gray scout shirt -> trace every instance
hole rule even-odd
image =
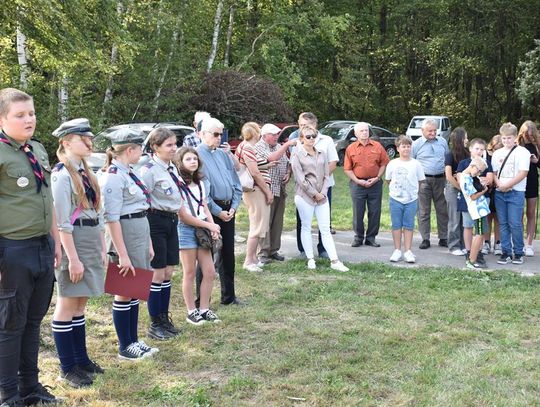
[[[145,184],[149,189],[151,200],[151,206],[153,209],[176,213],[180,209],[182,198],[179,189],[168,170],[169,167],[181,183],[182,181],[176,167],[171,163],[166,163],[154,155],[151,161],[146,164],[140,170],[141,177]]]
[[[149,209],[149,205],[142,190],[133,180],[129,175],[129,171],[135,171],[117,160],[113,160],[106,173],[102,174],[99,179],[103,200],[105,222],[114,222],[119,220],[121,215],[131,214],[141,212]]]
[[[71,221],[74,214],[78,207],[76,192],[72,178],[64,164],[60,163],[53,168],[51,179],[51,186],[55,209],[56,219],[58,230],[72,234],[73,228]],[[81,207],[76,219],[94,219],[99,218],[101,228],[104,229],[102,210],[98,213],[94,208],[84,209]],[[80,169],[84,169],[82,163],[78,164],[72,161],[71,164],[75,169],[76,172]],[[82,177],[77,172],[77,175],[82,181]]]

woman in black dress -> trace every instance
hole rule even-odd
[[[527,219],[526,230],[527,234],[525,248],[525,256],[534,256],[533,246],[532,246],[536,228],[536,210],[538,195],[538,172],[540,152],[540,138],[538,130],[534,122],[529,120],[524,122],[520,128],[516,142],[520,145],[525,147],[531,153],[530,160],[530,166],[527,177],[527,182],[525,194],[526,202],[526,221]]]

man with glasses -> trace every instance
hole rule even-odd
[[[219,148],[224,126],[218,119],[208,118],[202,121],[200,134],[202,142],[197,148],[201,160],[203,164],[202,169],[205,176],[205,185],[208,192],[207,201],[209,209],[213,216],[214,222],[220,226],[223,244],[221,250],[215,254],[214,260],[217,272],[219,273],[221,285],[221,305],[239,304],[235,294],[234,280],[235,268],[234,246],[235,224],[235,214],[241,200],[242,190],[240,182],[229,154],[223,150]],[[198,269],[197,276],[197,294],[202,278],[202,274]]]
[[[357,141],[349,145],[345,152],[344,171],[350,180],[350,187],[353,205],[353,227],[355,236],[351,246],[358,247],[363,244],[374,247],[381,247],[375,239],[379,231],[381,211],[383,184],[382,180],[389,158],[384,147],[378,142],[370,139],[370,124],[363,122],[355,123],[354,130]],[[364,216],[367,205],[368,224],[367,231],[364,226]]]
[[[330,207],[330,219],[331,217],[331,204],[332,190],[335,183],[333,175],[334,170],[336,169],[339,158],[332,138],[318,132],[314,147],[318,150],[324,153],[328,161],[330,176],[329,187],[327,197]],[[298,123],[299,127],[311,126],[317,129],[318,121],[316,115],[311,112],[304,112],[299,115]],[[296,211],[297,227],[297,246],[302,256],[305,256],[305,252],[301,240],[301,220],[298,211]],[[329,258],[321,239],[321,235],[319,231],[319,238],[317,248],[320,258]],[[298,138],[298,131],[295,131],[289,137],[289,141]]]

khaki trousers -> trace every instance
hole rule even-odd
[[[285,189],[283,187],[279,197],[275,196],[272,204],[270,207],[270,213],[269,228],[264,239],[261,242],[259,248],[258,257],[263,258],[269,258],[273,255],[278,253],[281,245],[281,236],[283,228],[283,224],[286,198]]]

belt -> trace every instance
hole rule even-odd
[[[100,225],[99,224],[99,219],[83,219],[79,218],[78,220],[77,218],[73,224],[75,226],[92,226],[92,227]]]
[[[230,200],[214,200],[215,203],[220,206],[227,206],[231,204],[233,202]]]
[[[142,218],[147,216],[147,211],[142,211],[142,212],[127,214],[120,216],[120,219],[125,219],[138,218]]]
[[[155,209],[151,209],[150,208],[149,213],[164,217],[170,218],[173,219],[177,219],[178,217],[177,213],[176,212],[172,212]]]
[[[425,177],[432,178],[440,178],[445,177],[445,174],[444,173],[433,175],[425,174]]]

